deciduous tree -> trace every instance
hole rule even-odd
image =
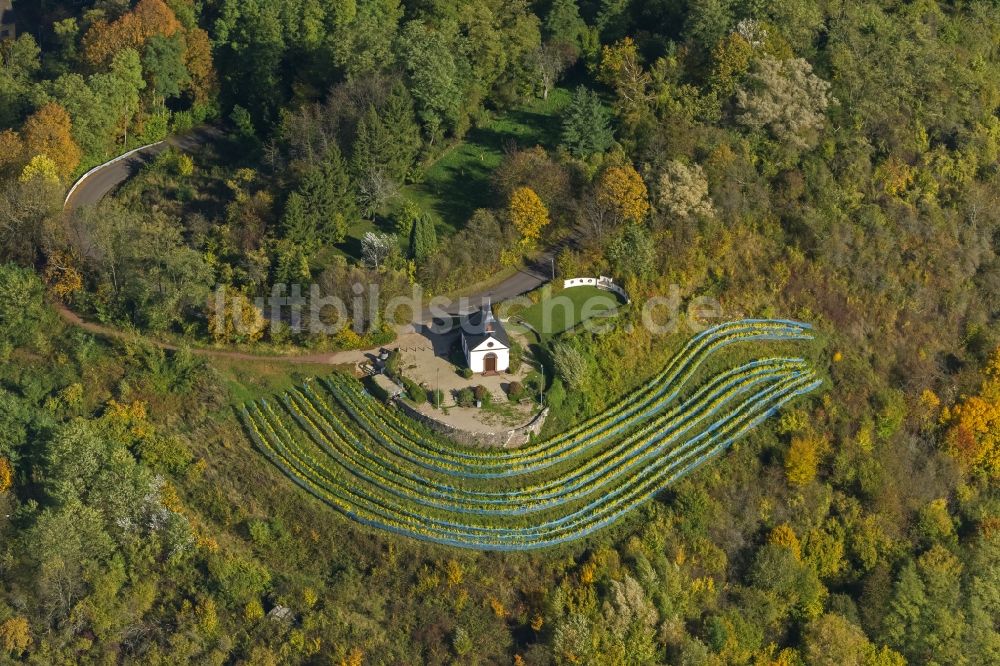
[[[242,293],[230,287],[226,287],[220,304],[217,297],[212,298],[209,305],[208,316],[209,331],[213,339],[219,344],[242,343],[254,344],[263,337],[267,324],[262,311],[253,304],[252,300]]]
[[[0,624],[0,644],[5,652],[12,657],[16,658],[21,656],[21,654],[31,646],[33,641],[31,636],[29,623],[26,618],[19,616],[9,618]]]
[[[598,203],[608,209],[617,223],[627,222],[638,223],[645,219],[650,209],[647,188],[642,178],[631,164],[625,164],[621,166],[613,166],[607,169],[601,174],[596,188],[595,195]]]
[[[598,75],[598,79],[615,89],[618,100],[617,105],[619,116],[629,126],[634,126],[649,110],[651,76],[642,68],[637,46],[631,37],[627,37],[612,45],[603,47]]]
[[[152,93],[162,101],[168,99],[177,97],[189,86],[191,79],[185,63],[185,43],[182,35],[178,33],[171,37],[156,35],[150,38],[145,45],[142,62]]]
[[[619,279],[625,279],[630,277],[641,278],[647,277],[652,270],[656,255],[656,249],[651,236],[644,226],[632,223],[626,225],[619,235],[611,241],[607,249],[606,254],[615,271],[615,277]]]
[[[547,208],[538,196],[530,187],[519,187],[512,193],[508,209],[508,213],[512,224],[520,234],[522,246],[526,248],[534,247],[540,237],[542,230],[550,222]]]
[[[771,57],[762,57],[755,61],[747,85],[737,92],[737,102],[742,112],[738,117],[739,122],[753,130],[765,130],[776,140],[794,149],[805,149],[814,145],[825,121],[825,112],[832,99],[829,94],[830,84],[813,74],[811,65],[802,58],[781,60]]]
[[[367,264],[378,271],[397,248],[397,241],[395,237],[387,233],[369,231],[365,233],[362,239],[362,254]]]
[[[32,156],[44,155],[55,163],[60,177],[64,178],[70,175],[79,164],[82,153],[72,137],[72,121],[65,108],[53,101],[38,109],[26,122],[23,129],[24,145],[26,152]]]
[[[398,44],[401,62],[406,71],[410,90],[417,104],[417,111],[432,142],[443,130],[454,127],[460,112],[462,96],[457,82],[458,72],[452,49],[443,35],[420,20],[411,20],[402,28]]]
[[[671,160],[665,164],[655,181],[655,207],[659,213],[673,219],[685,220],[695,217],[711,217],[714,213],[714,207],[709,196],[708,181],[700,165],[689,166],[676,160]]]
[[[817,438],[810,436],[799,436],[793,437],[785,458],[785,471],[788,482],[796,486],[803,486],[812,482],[816,477],[819,461],[819,446]]]
[[[946,450],[965,470],[975,473],[983,473],[992,479],[1000,479],[1000,348],[994,352],[984,371],[984,379],[977,394],[966,397],[952,408],[943,410],[941,418],[946,425],[945,444]]]
[[[161,0],[140,0],[134,9],[110,23],[102,20],[95,22],[83,38],[84,56],[91,65],[98,66],[107,63],[119,52],[126,49],[141,50],[149,38],[155,35],[170,37],[182,28],[173,11]]]
[[[13,481],[13,468],[10,461],[6,458],[0,457],[0,494],[4,493],[12,487]]]

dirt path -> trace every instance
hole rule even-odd
[[[199,356],[240,361],[256,361],[279,362],[293,364],[326,364],[330,365],[355,364],[366,360],[368,354],[378,354],[379,348],[366,350],[280,355],[257,354],[227,350],[208,349],[192,347],[190,352]],[[139,334],[84,320],[63,304],[52,304],[56,311],[65,322],[103,338],[123,340],[138,338],[163,350],[174,351],[180,349],[178,345],[161,341]]]

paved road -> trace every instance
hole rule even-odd
[[[141,168],[171,146],[189,152],[222,135],[218,129],[207,126],[184,136],[173,137],[161,143],[140,150],[126,158],[108,163],[81,182],[65,203],[65,210],[72,211],[82,206],[94,205],[123,183],[137,174]],[[551,274],[552,251],[543,253],[519,271],[494,286],[468,294],[454,297],[454,303],[445,309],[452,314],[466,314],[478,308],[487,298],[496,303],[532,291],[547,282]],[[242,352],[203,349],[194,352],[201,355],[240,360],[263,360],[294,363],[353,363],[364,359],[366,354],[377,350],[365,350],[291,356],[271,356],[250,354]],[[85,321],[66,307],[59,304],[57,311],[65,321],[99,335],[112,338],[123,338],[129,335],[111,327]],[[427,324],[433,323],[431,308],[425,308],[420,315],[421,322]],[[176,349],[173,345],[150,339],[150,342],[163,349]]]
[[[201,145],[220,135],[220,131],[211,127],[205,127],[182,136],[172,137],[165,141],[137,152],[124,159],[108,163],[82,181],[65,203],[64,209],[71,211],[82,206],[94,205],[124,182],[138,173],[141,168],[170,147],[176,147],[188,152],[195,150]]]
[[[443,308],[435,308],[438,312],[442,309],[452,315],[468,314],[480,308],[482,304],[488,300],[494,304],[520,295],[538,288],[550,280],[553,253],[548,250],[509,277],[494,285],[466,294],[450,296],[451,304]],[[421,323],[430,323],[433,319],[432,309],[425,307],[420,314]]]

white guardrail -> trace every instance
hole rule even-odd
[[[592,286],[615,293],[624,299],[626,303],[630,303],[631,299],[623,288],[614,282],[612,278],[604,276],[598,277],[582,277],[564,280],[563,288],[567,289],[575,287]]]
[[[137,153],[159,145],[166,142],[162,140],[157,142],[139,147],[131,150],[91,169],[81,176],[74,184],[69,191],[64,201],[64,208],[67,206],[71,198],[76,191],[83,183],[88,178],[99,171],[111,165],[128,158]]]

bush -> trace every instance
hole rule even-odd
[[[386,360],[385,365],[386,373],[394,377],[399,377],[401,359],[401,355],[398,349],[394,349],[389,354]]]
[[[467,367],[463,367],[459,369],[459,373],[463,378],[468,379],[472,378],[473,374],[472,370]]]
[[[408,396],[415,404],[421,404],[427,401],[427,393],[425,389],[413,381],[408,379],[404,379],[403,382],[405,388]]]
[[[475,401],[475,397],[472,389],[468,388],[463,388],[456,395],[456,400],[459,406],[464,407],[469,407],[473,405]]]
[[[437,407],[443,404],[444,400],[444,393],[440,390],[435,389],[429,392],[428,399],[433,406]]]
[[[512,381],[507,388],[507,394],[509,399],[513,402],[517,402],[524,397],[525,389],[521,383],[517,381]]]
[[[544,390],[545,384],[545,379],[539,372],[533,371],[525,378],[524,382],[525,390],[535,396],[539,394]]]

